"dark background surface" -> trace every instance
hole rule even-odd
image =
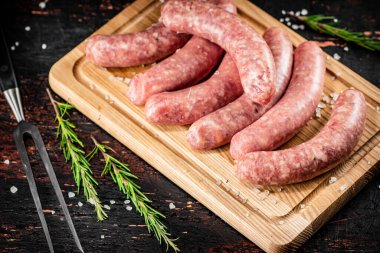
[[[106,203],[113,198],[116,202],[108,212],[109,219],[101,223],[97,222],[92,208],[81,195],[69,199],[67,192],[76,190],[70,171],[70,166],[65,164],[58,142],[55,138],[56,126],[54,120],[53,109],[44,88],[48,86],[48,73],[52,64],[94,31],[127,6],[127,1],[99,1],[81,0],[75,1],[53,0],[48,1],[44,10],[39,9],[39,1],[19,0],[0,3],[0,9],[6,13],[1,16],[5,19],[4,28],[8,42],[12,46],[17,40],[20,44],[12,54],[21,88],[26,118],[37,125],[44,139],[74,222],[85,251],[90,252],[100,251],[111,252],[160,252],[165,250],[153,237],[148,234],[143,220],[134,210],[129,212],[125,208],[123,195],[118,191],[109,178],[100,177],[102,166],[100,159],[95,159],[93,166],[95,176],[101,184],[99,191],[101,199]],[[106,142],[119,153],[123,161],[129,164],[133,172],[141,178],[139,182],[143,190],[153,201],[153,206],[167,216],[166,223],[174,237],[180,237],[178,244],[183,252],[261,252],[261,250],[134,154],[79,113],[73,112],[72,121],[77,127],[77,132],[89,151],[91,145],[90,134],[94,134],[99,140]],[[12,137],[12,133],[16,125],[4,98],[0,95],[0,252],[21,252],[48,251],[47,245]],[[310,239],[301,247],[300,251],[311,252],[380,252],[380,180],[377,176]],[[343,26],[357,31],[380,30],[378,7],[379,1],[271,1],[259,0],[254,3],[277,18],[283,17],[280,10],[293,11],[306,9],[312,14],[335,15],[341,22]],[[47,218],[54,245],[57,252],[66,252],[76,250],[65,221],[60,220],[61,212],[45,173],[39,164],[38,156],[32,155],[32,164],[37,168],[35,174],[44,209],[55,210],[56,214],[46,213]],[[350,44],[348,53],[341,47],[327,47],[323,49],[331,54],[339,53],[342,62],[371,82],[379,86],[380,82],[379,53],[371,52]],[[328,41],[327,37],[307,29],[298,32],[310,40]],[[9,190],[11,186],[16,186],[19,190],[14,195]],[[174,203],[177,208],[170,210],[169,203]],[[47,49],[41,50],[42,43],[47,43]],[[31,31],[25,32],[25,26],[31,26]],[[78,207],[78,201],[84,202],[84,207]],[[11,160],[9,165],[2,162],[7,159]]]

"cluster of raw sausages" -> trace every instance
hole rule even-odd
[[[187,134],[187,141],[193,149],[201,150],[215,148],[230,142],[230,152],[234,159],[238,160],[236,174],[240,179],[263,185],[280,185],[304,181],[320,175],[349,155],[357,144],[364,128],[365,116],[365,100],[363,94],[352,89],[342,92],[335,104],[330,119],[321,132],[307,142],[289,149],[273,151],[294,136],[311,118],[319,102],[323,87],[325,71],[325,55],[315,42],[305,42],[299,45],[293,53],[293,46],[287,33],[279,27],[273,27],[267,30],[262,38],[255,30],[236,15],[236,9],[230,0],[215,0],[211,1],[199,0],[169,0],[162,6],[160,22],[141,32],[122,35],[95,35],[87,41],[86,52],[87,59],[97,65],[108,67],[125,67],[160,61],[149,69],[135,76],[131,81],[127,94],[131,101],[138,105],[144,105],[147,118],[151,123],[171,125],[187,125],[192,124]]]

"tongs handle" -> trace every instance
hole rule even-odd
[[[15,116],[18,122],[24,120],[24,116],[20,94],[11,58],[2,27],[0,26],[0,84],[0,88],[3,92],[3,93]]]

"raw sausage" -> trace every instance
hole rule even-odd
[[[161,23],[157,23],[143,31],[135,33],[110,35],[95,35],[89,38],[86,45],[86,58],[95,65],[106,67],[126,67],[151,63],[161,59],[171,54],[186,43],[190,38],[191,36],[187,34],[178,34],[168,29]]]
[[[353,150],[357,144],[364,129],[366,104],[362,93],[354,90],[346,90],[339,96],[334,108],[331,116],[325,127],[312,139],[300,145],[285,150],[273,151],[260,151],[247,154],[238,162],[236,174],[239,178],[245,180],[261,185],[281,185],[305,181],[313,178],[329,170],[340,161],[348,156]]]
[[[184,88],[193,85],[209,74],[219,61],[223,55],[223,50],[215,44],[199,37],[193,36],[193,38],[181,49],[169,57],[142,73],[135,75],[131,81],[127,94],[130,100],[137,105],[144,105],[147,99],[151,96],[165,91],[169,91]]]
[[[304,42],[295,49],[294,60],[294,67],[291,80],[288,88],[285,94],[281,100],[257,121],[238,133],[231,139],[230,152],[234,159],[238,159],[249,152],[272,150],[276,148],[287,141],[297,133],[307,122],[312,116],[318,104],[322,92],[325,72],[325,57],[323,52],[315,42]]]
[[[144,105],[150,96],[167,91],[182,89],[195,84],[209,74],[218,63],[223,55],[223,50],[217,45],[205,39],[195,36],[193,36],[185,46],[170,57],[155,65],[146,71],[135,76],[131,81],[127,94],[130,100],[137,105]],[[230,0],[213,0],[210,4],[214,6],[217,4],[229,11],[234,11],[235,9]],[[206,1],[197,1],[201,4]]]
[[[195,122],[190,128],[187,134],[187,140],[193,149],[208,149],[217,147],[228,143],[235,134],[252,123],[273,106],[282,95],[285,90],[290,78],[293,61],[293,46],[287,33],[279,27],[271,27],[264,34],[264,38],[271,50],[275,61],[277,76],[277,80],[275,88],[275,93],[268,105],[262,106],[253,102],[245,95],[243,95],[235,101],[216,111],[203,117]]]
[[[178,32],[190,33],[207,39],[219,45],[227,51],[233,59],[238,69],[244,90],[248,97],[253,101],[263,105],[267,104],[270,100],[274,93],[275,78],[275,66],[273,57],[268,46],[259,34],[250,26],[234,14],[224,11],[216,6],[211,4],[188,1],[168,1],[162,6],[161,13],[161,21],[169,28]]]
[[[204,82],[195,86],[185,89],[173,92],[166,92],[155,95],[148,99],[145,108],[146,116],[149,121],[157,124],[182,125],[190,124],[200,118],[238,98],[243,92],[238,72],[234,63],[228,54],[226,55],[217,71],[213,75],[211,78]]]

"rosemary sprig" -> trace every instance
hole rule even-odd
[[[373,51],[380,51],[380,40],[376,40],[371,38],[367,36],[361,32],[353,32],[348,30],[344,28],[340,28],[336,27],[334,23],[328,21],[337,20],[332,16],[314,15],[309,16],[299,16],[298,19],[304,22],[311,28],[316,31],[340,38],[346,41],[354,43],[360,46]]]
[[[60,137],[60,146],[63,152],[66,162],[71,161],[71,168],[79,193],[81,188],[82,188],[87,201],[94,205],[98,220],[101,221],[107,218],[107,215],[104,210],[95,188],[98,184],[93,175],[89,162],[86,158],[85,153],[83,150],[83,144],[74,131],[75,125],[65,118],[65,116],[69,117],[68,111],[74,108],[73,106],[67,103],[62,103],[53,99],[49,89],[46,89],[56,114],[56,121],[58,121],[57,138]]]
[[[175,239],[170,238],[171,234],[167,230],[167,228],[160,219],[165,217],[164,215],[150,206],[151,200],[141,192],[140,187],[133,181],[139,177],[133,175],[127,165],[118,160],[114,157],[107,153],[107,151],[114,151],[109,147],[99,143],[92,135],[91,137],[96,147],[93,150],[88,156],[90,160],[99,150],[101,152],[105,160],[105,165],[101,175],[110,174],[113,180],[118,186],[119,190],[128,198],[129,198],[134,205],[139,214],[143,216],[149,232],[154,234],[161,244],[162,240],[166,245],[166,251],[171,247],[176,253],[180,250],[175,243]]]

